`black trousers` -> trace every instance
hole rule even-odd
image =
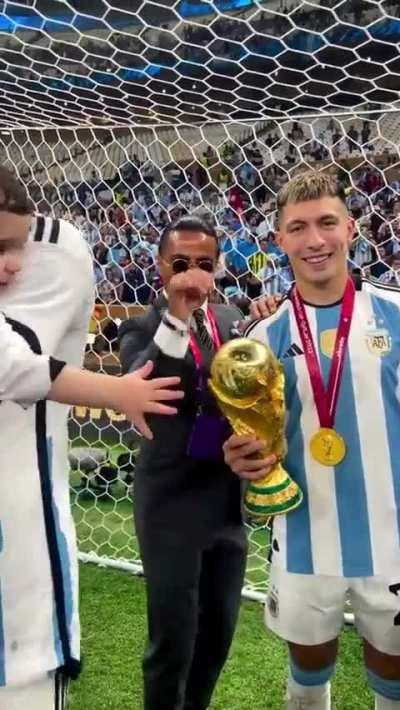
[[[207,710],[213,691],[228,654],[237,621],[245,569],[247,546],[245,532],[240,526],[235,529],[222,533],[207,545],[195,544],[182,535],[174,539],[169,536],[140,535],[139,540],[147,587],[148,623],[148,641],[143,663],[144,687],[144,710]]]

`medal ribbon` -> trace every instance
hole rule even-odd
[[[333,428],[345,357],[354,308],[355,292],[353,281],[349,278],[344,292],[329,376],[327,391],[325,389],[321,371],[315,348],[309,323],[303,301],[296,287],[293,288],[290,296],[293,306],[294,312],[304,351],[308,371],[321,427]]]
[[[210,307],[207,307],[207,315],[208,321],[210,325],[212,338],[215,350],[219,349],[222,343],[216,322],[215,317]],[[190,335],[190,346],[195,362],[196,368],[199,372],[203,367],[203,358],[198,344],[195,339],[195,338],[192,332]]]

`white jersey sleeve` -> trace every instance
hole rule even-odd
[[[65,299],[69,316],[69,326],[60,341],[57,355],[75,365],[81,365],[88,329],[88,323],[93,309],[93,294],[92,265],[90,255],[78,231],[69,223],[60,221],[56,248],[54,242],[49,242],[47,259],[56,260],[50,268],[64,274],[64,283],[56,282],[57,293],[53,294],[54,300],[48,291],[48,301],[42,310],[55,307],[59,313],[59,322],[64,323],[62,314],[67,309],[60,302]],[[2,355],[0,362],[0,401],[13,401],[24,406],[28,406],[46,397],[50,389],[52,381],[50,358],[47,354],[34,353],[24,338],[14,331],[4,314],[0,312],[0,344]],[[46,250],[46,242],[40,246]],[[46,220],[53,225],[54,221]],[[52,326],[56,327],[53,319]]]
[[[0,313],[0,347],[1,351],[0,366],[0,400],[17,402],[23,406],[27,406],[46,397],[51,386],[50,365],[50,356],[34,354],[25,340],[15,332],[5,318],[4,314]]]
[[[269,335],[269,328],[277,321],[278,323],[283,313],[287,310],[288,305],[290,302],[285,295],[277,306],[277,308],[275,312],[269,316],[250,321],[244,331],[243,336],[260,342],[269,347],[271,347]]]
[[[83,239],[79,231],[70,223],[60,220],[60,229],[57,247],[63,255],[62,259],[56,254],[56,265],[60,272],[60,277],[63,281],[62,293],[55,294],[55,298],[63,301],[62,310],[67,309],[69,313],[68,324],[64,324],[63,335],[55,352],[55,357],[76,366],[82,365],[89,329],[89,323],[94,309],[94,280],[92,256],[86,242]]]

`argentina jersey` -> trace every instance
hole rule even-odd
[[[245,335],[268,344],[283,364],[285,376],[285,395],[287,411],[286,432],[289,450],[283,465],[303,490],[304,498],[299,508],[273,520],[272,562],[291,573],[360,577],[390,574],[399,569],[400,561],[400,291],[363,280],[356,291],[353,317],[345,361],[334,426],[346,441],[347,451],[345,458],[335,467],[324,466],[311,457],[309,446],[310,439],[320,426],[301,341],[290,299],[286,298],[271,317],[250,324]],[[305,306],[325,385],[327,385],[341,307],[339,303],[325,307]]]
[[[13,402],[0,402],[0,427],[1,435],[0,458],[0,618],[0,686],[17,686],[33,682],[48,672],[63,668],[68,675],[76,675],[79,669],[80,647],[78,605],[78,570],[75,531],[70,509],[67,418],[69,407],[51,402],[41,401],[27,409]],[[33,218],[27,244],[24,248],[21,271],[12,283],[0,291],[0,308],[9,323],[35,353],[45,353],[73,365],[80,366],[87,338],[88,322],[92,310],[93,292],[92,264],[85,242],[73,226],[63,221],[39,216]]]

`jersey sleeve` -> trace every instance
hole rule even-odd
[[[75,309],[70,326],[66,331],[65,336],[62,342],[62,348],[56,353],[57,357],[75,366],[81,366],[83,362],[85,350],[88,338],[90,320],[92,316],[95,302],[94,283],[92,259],[88,253],[80,263],[79,284],[79,292],[70,295],[75,299]]]
[[[0,313],[0,345],[2,354],[0,360],[0,400],[13,401],[25,407],[45,398],[49,391],[53,380],[57,377],[62,368],[64,363],[54,360],[46,355],[38,355],[33,352],[25,340],[15,332],[6,320],[4,314]]]
[[[244,330],[243,335],[244,337],[256,340],[268,346],[269,346],[268,331],[268,319],[264,318],[250,322]]]
[[[60,220],[59,238],[57,244],[43,245],[46,260],[53,275],[46,303],[49,319],[52,323],[52,327],[58,331],[55,341],[59,343],[52,354],[58,359],[78,367],[82,365],[89,329],[89,322],[93,312],[94,304],[94,278],[92,257],[89,249],[79,230],[67,222]],[[57,312],[57,319],[53,316]]]

